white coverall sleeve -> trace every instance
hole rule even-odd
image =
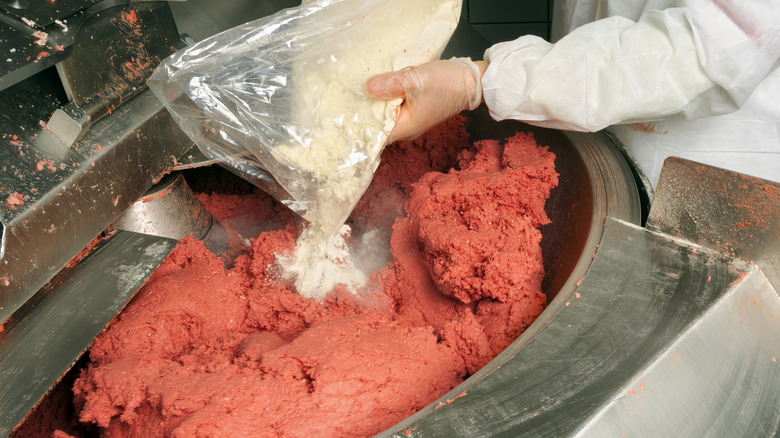
[[[525,36],[513,41],[495,45],[487,50],[485,58],[490,64],[482,79],[484,98],[493,118],[522,120],[540,126],[579,131],[595,131],[614,124],[674,118],[696,118],[734,111],[746,100],[761,80],[777,67],[780,53],[780,3],[772,0],[753,0],[749,3],[727,2],[719,0],[691,0],[677,2],[684,7],[646,11],[636,22],[619,16],[602,19],[579,27],[553,45],[535,36]]]

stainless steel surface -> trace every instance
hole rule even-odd
[[[52,115],[47,124],[47,129],[50,133],[64,144],[70,146],[77,142],[86,134],[87,130],[92,121],[85,111],[71,102],[64,106],[55,110]]]
[[[191,148],[192,143],[174,124],[167,113],[150,92],[136,88],[134,97],[128,99],[127,81],[104,78],[96,81],[118,90],[119,101],[109,109],[111,114],[91,125],[80,141],[70,147],[51,134],[46,125],[47,118],[58,109],[67,107],[67,96],[57,73],[51,68],[31,76],[0,93],[0,133],[7,145],[0,149],[0,228],[2,255],[0,262],[0,321],[6,319],[49,280],[177,162],[177,158]],[[138,68],[138,78],[121,69],[126,64],[111,64],[110,60],[99,57],[81,65],[84,70],[98,74],[105,71],[99,64],[107,63],[135,81],[141,81],[150,70]],[[133,58],[131,53],[139,42],[122,40],[110,40],[114,49],[110,53],[132,56],[128,61],[146,63],[147,59]],[[108,22],[129,12],[121,6],[116,9],[103,9],[100,15]],[[167,16],[161,4],[144,3],[133,9]],[[105,27],[89,23],[78,32],[78,39],[91,39],[91,29]],[[142,11],[136,18],[156,22]],[[23,205],[7,201],[21,195]],[[155,27],[155,32],[168,35]],[[116,47],[127,44],[123,51]],[[102,2],[99,6],[116,2]]]
[[[36,23],[36,26],[44,27],[49,25],[58,19],[64,19],[99,2],[99,0],[71,0],[49,1],[21,0],[3,0],[0,4],[0,8],[19,19],[23,17]]]
[[[536,437],[603,436],[767,436],[779,426],[780,376],[775,359],[780,353],[780,301],[757,266],[665,235],[609,218],[604,237],[592,265],[574,295],[558,297],[567,304],[550,308],[533,324],[539,327],[530,337],[526,331],[518,340],[523,348],[512,348],[449,394],[381,436],[416,437],[532,436]]]
[[[175,2],[170,4],[179,32],[190,36],[197,41],[201,40],[220,32],[247,22],[270,15],[282,9],[301,5],[301,0],[265,0],[261,2],[246,0],[235,0],[227,2],[218,2],[211,0],[188,0],[184,2]]]
[[[639,193],[640,201],[642,207],[641,220],[640,225],[646,224],[650,207],[653,201],[654,195],[654,189],[649,179],[629,149],[615,136],[607,130],[602,131],[607,135],[624,157],[630,168],[636,182]]]
[[[7,436],[19,425],[30,411],[74,364],[104,327],[141,287],[148,277],[168,255],[178,241],[123,231],[119,231],[102,242],[74,268],[64,270],[4,323],[0,338],[0,436]]]
[[[113,224],[112,228],[179,240],[184,237],[191,234],[197,239],[204,239],[211,229],[214,221],[212,217],[195,197],[180,172],[168,175],[128,208]]]
[[[751,260],[760,266],[776,290],[780,291],[780,183],[771,182],[704,165],[679,158],[669,158],[665,163],[657,191],[656,200],[652,206],[647,228],[672,234],[693,242],[745,260]]]
[[[142,2],[108,9],[84,22],[74,42],[72,55],[58,64],[58,70],[71,101],[85,109],[91,106],[98,106],[110,111],[111,105],[118,106],[122,98],[126,99],[143,88],[145,81],[160,61],[182,46],[172,14],[165,3]],[[87,110],[91,114],[98,110]]]
[[[62,24],[54,23],[52,19],[47,25],[44,21],[37,22],[36,17],[30,16],[31,23],[24,22],[19,15],[0,12],[0,39],[3,43],[3,55],[0,59],[0,92],[34,75],[43,71],[70,56],[75,30],[79,22],[89,15],[84,12],[78,12],[67,17],[67,24],[58,19]],[[37,0],[33,3],[48,3],[50,2]]]
[[[237,234],[230,236],[225,228],[217,221],[212,216],[200,202],[187,184],[183,175],[177,172],[167,175],[127,209],[109,228],[128,231],[179,240],[190,235],[197,239],[202,240],[207,248],[230,264],[240,251],[245,237]]]
[[[147,2],[110,8],[85,20],[81,25],[72,45],[72,55],[57,64],[57,69],[70,103],[54,113],[47,129],[69,146],[81,138],[88,127],[146,88],[145,82],[159,62],[183,45],[179,40],[173,17],[167,4]]]
[[[27,0],[17,0],[16,2],[0,1],[0,8],[5,7],[5,11],[0,11],[0,41],[9,49],[0,65],[0,91],[47,69],[71,57],[74,44],[78,44],[77,37],[86,34],[89,38],[92,31],[84,31],[82,28],[98,21],[120,8],[127,7],[127,11],[142,11],[150,8],[167,8],[166,3],[147,0],[59,0],[55,1]],[[110,46],[107,51],[101,52],[92,61],[91,67],[99,69],[101,62],[111,62],[112,49]],[[104,42],[110,41],[114,35],[104,35],[100,40],[91,35],[90,42],[96,46],[102,46]],[[120,51],[128,43],[121,39],[111,41],[112,46]],[[138,59],[145,57],[147,48],[138,47]],[[148,25],[138,20],[129,27],[144,28]],[[165,30],[160,28],[159,37],[165,36]],[[124,25],[117,21],[118,28]],[[147,32],[147,37],[154,36]],[[26,7],[12,7],[22,5]]]
[[[39,289],[153,184],[192,143],[173,124],[168,115],[150,92],[144,92],[118,108],[113,117],[106,117],[95,125],[75,148],[67,148],[43,129],[28,125],[19,149],[0,149],[4,168],[0,176],[0,200],[4,201],[11,193],[20,192],[25,198],[25,204],[14,209],[4,202],[0,206],[0,221],[4,227],[3,246],[5,250],[0,267],[0,319],[4,320]],[[51,162],[52,171],[47,163],[38,171],[36,162]],[[58,154],[45,154],[47,147]]]

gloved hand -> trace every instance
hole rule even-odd
[[[474,110],[482,103],[482,94],[481,77],[487,67],[487,62],[483,61],[472,62],[469,58],[452,58],[447,60],[441,60],[393,72],[376,75],[369,78],[365,85],[365,90],[368,95],[380,99],[390,100],[397,98],[404,98],[395,125],[388,138],[388,144],[398,140],[407,140],[417,138],[431,128],[463,110]]]

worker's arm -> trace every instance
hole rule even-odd
[[[478,69],[466,69],[459,65],[436,63],[414,73],[396,72],[372,78],[367,89],[374,97],[382,97],[381,88],[393,83],[405,90],[392,96],[406,98],[397,127],[390,136],[395,139],[413,137],[431,126],[433,121],[468,108],[465,101],[483,98],[495,120],[516,119],[543,126],[572,130],[595,131],[614,124],[670,118],[696,118],[734,111],[746,100],[761,80],[777,67],[780,56],[780,3],[773,0],[754,0],[749,3],[721,0],[681,0],[679,8],[646,11],[636,22],[622,17],[611,17],[581,26],[554,44],[534,36],[526,36],[490,47],[484,56],[488,63],[477,62]]]
[[[767,74],[776,68],[780,51],[780,4],[773,1],[757,1],[738,5],[734,2],[697,0],[688,2],[690,7],[648,11],[636,22],[620,17],[612,17],[581,26],[554,44],[530,35],[491,47],[484,58],[491,62],[482,78],[484,99],[494,118],[523,120],[543,126],[575,130],[595,131],[613,124],[667,118],[693,118],[729,112],[738,108]]]

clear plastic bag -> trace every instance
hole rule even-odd
[[[344,222],[371,181],[400,102],[377,101],[365,95],[363,88],[366,79],[374,74],[403,68],[438,59],[457,25],[461,7],[461,0],[314,0],[223,32],[179,51],[162,62],[147,83],[171,113],[178,124],[208,157],[216,159],[265,190],[332,237]]]

